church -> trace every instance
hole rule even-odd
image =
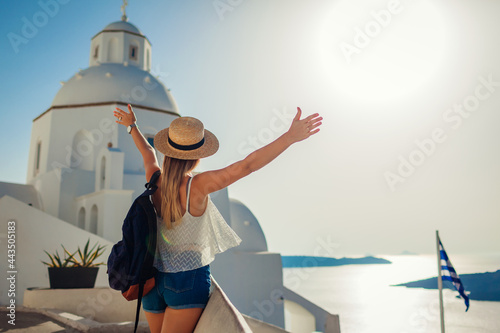
[[[28,167],[27,183],[33,185],[40,194],[46,212],[83,229],[112,241],[121,239],[121,222],[133,199],[143,190],[145,181],[142,159],[127,132],[117,126],[111,112],[115,107],[126,108],[128,103],[132,104],[140,122],[141,130],[151,144],[155,134],[180,115],[174,99],[166,87],[151,74],[151,44],[138,28],[124,20],[109,24],[91,39],[89,67],[78,72],[62,84],[50,107],[33,121]]]
[[[39,261],[46,260],[44,251],[53,252],[62,244],[70,248],[84,244],[90,238],[92,243],[98,242],[107,247],[103,257],[107,258],[113,244],[120,240],[123,220],[133,200],[143,191],[146,180],[141,156],[124,127],[116,124],[112,111],[117,107],[124,109],[130,103],[138,117],[141,130],[152,146],[155,134],[181,115],[174,98],[167,87],[151,73],[152,46],[149,40],[137,27],[129,22],[124,10],[122,19],[109,24],[91,38],[89,54],[89,67],[79,71],[62,84],[49,107],[33,120],[27,171],[26,184],[0,183],[0,222],[15,221],[17,230],[17,305],[23,304],[23,290],[32,287],[49,287],[47,268]],[[266,239],[259,223],[247,206],[228,196],[228,189],[211,194],[212,199],[227,222],[243,241],[239,246],[219,255],[211,265],[213,276],[238,311],[250,317],[287,329],[302,326],[297,320],[307,318],[312,330],[333,332],[337,330],[325,330],[327,321],[332,321],[332,315],[283,286],[283,278],[280,254],[268,252]],[[106,268],[100,268],[95,287],[107,287]],[[1,292],[0,304],[8,304],[7,293]],[[0,290],[7,290],[7,283],[4,278],[0,283]],[[0,234],[1,246],[6,246],[6,234]],[[162,155],[157,153],[161,165]],[[335,322],[338,327],[338,315]]]

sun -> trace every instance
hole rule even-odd
[[[437,7],[429,1],[397,1],[393,0],[383,1],[361,0],[363,1],[341,1],[335,4],[327,15],[318,38],[318,46],[321,59],[321,74],[333,88],[346,96],[371,103],[403,98],[428,85],[439,72],[439,67],[443,63],[446,49],[446,34],[442,18]]]

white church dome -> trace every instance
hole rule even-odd
[[[133,33],[142,35],[141,31],[134,25],[128,22],[124,21],[117,21],[112,23],[111,23],[105,27],[102,31],[105,32],[121,31],[125,31]]]
[[[135,66],[124,66],[123,64],[109,63],[96,66],[92,66],[77,73],[66,82],[63,85],[55,97],[51,106],[60,106],[79,105],[91,103],[119,102],[135,104],[156,109],[178,113],[177,106],[173,97],[161,82],[149,73]]]
[[[231,226],[235,232],[239,235],[242,240],[242,242],[235,250],[244,252],[257,252],[268,251],[267,242],[263,231],[257,219],[250,210],[250,209],[238,200],[230,198],[230,214]]]
[[[174,99],[166,87],[156,78],[150,74],[151,62],[151,45],[148,40],[136,26],[123,20],[110,23],[91,39],[89,68],[80,71],[63,84],[53,101],[51,107],[62,107],[119,102],[132,104],[136,106],[171,112],[179,113]]]

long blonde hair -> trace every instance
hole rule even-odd
[[[165,222],[168,229],[172,229],[172,223],[182,219],[182,209],[180,199],[180,186],[184,176],[194,170],[198,164],[200,160],[182,160],[165,156],[164,158],[162,172],[162,180],[160,185],[161,191],[161,213],[163,221]]]

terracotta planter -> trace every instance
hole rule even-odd
[[[52,289],[62,289],[85,288],[94,288],[97,275],[99,267],[50,267],[48,268],[50,287]]]

